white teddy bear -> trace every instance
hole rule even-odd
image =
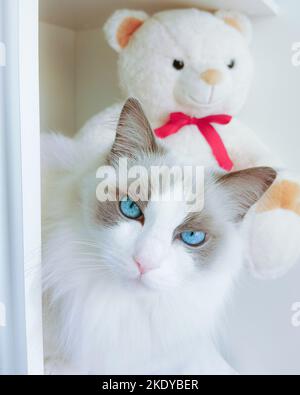
[[[132,96],[140,101],[152,125],[155,134],[169,148],[181,155],[185,155],[188,161],[196,161],[205,166],[217,165],[223,171],[228,171],[263,165],[282,168],[280,163],[259,140],[253,132],[239,122],[235,116],[243,106],[247,96],[253,73],[253,62],[249,49],[251,37],[251,25],[247,17],[236,12],[220,11],[214,14],[196,9],[180,9],[157,13],[151,17],[141,11],[117,10],[107,22],[104,29],[108,42],[119,54],[119,73],[120,83],[125,97]],[[275,185],[271,189],[267,197],[255,207],[255,216],[251,215],[248,252],[248,257],[252,268],[257,275],[263,277],[274,277],[282,274],[300,259],[299,237],[300,233],[300,187],[296,179],[282,169]],[[79,133],[78,137],[88,142],[111,145],[114,139],[114,131],[123,103],[119,103],[92,118]]]

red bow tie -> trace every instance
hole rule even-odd
[[[224,125],[228,124],[232,120],[231,116],[225,114],[208,116],[203,118],[194,118],[180,112],[172,113],[171,112],[169,120],[165,125],[155,130],[155,135],[160,138],[165,138],[178,132],[183,127],[189,125],[196,125],[203,136],[211,148],[214,156],[220,167],[227,171],[231,171],[233,167],[233,163],[230,158],[225,146],[221,138],[216,130],[211,124],[214,123]]]

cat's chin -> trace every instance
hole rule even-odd
[[[160,277],[159,274],[153,273],[149,273],[142,275],[137,275],[133,277],[122,277],[121,284],[127,288],[138,291],[145,292],[153,292],[153,293],[168,289],[174,288],[179,285],[173,282],[166,278]]]
[[[142,288],[149,291],[157,291],[161,288],[157,282],[158,281],[154,281],[151,277],[146,275],[147,276],[142,276],[137,280],[139,284],[140,287],[144,287]]]
[[[137,286],[147,291],[157,292],[165,290],[170,290],[170,289],[178,287],[178,285],[177,281],[173,281],[170,277],[161,276],[159,272],[151,272],[144,275],[140,276],[136,279]]]
[[[131,279],[127,282],[127,286],[132,287],[137,290],[148,292],[154,291],[152,292],[158,291],[162,288],[158,281],[152,278],[148,275],[144,275],[142,276],[138,276],[133,279]]]

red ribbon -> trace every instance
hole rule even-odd
[[[159,138],[163,139],[178,132],[182,127],[189,125],[196,125],[201,133],[204,137],[211,148],[214,156],[220,167],[227,171],[231,171],[233,167],[233,163],[230,158],[226,148],[221,138],[216,130],[211,124],[214,123],[224,125],[229,124],[232,119],[232,116],[224,114],[207,116],[208,117],[198,118],[192,117],[180,112],[170,113],[169,121],[161,127],[155,130],[155,135]]]

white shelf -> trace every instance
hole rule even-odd
[[[169,8],[198,7],[210,10],[219,9],[235,9],[252,16],[269,16],[276,15],[278,11],[278,7],[274,0],[40,0],[40,19],[45,22],[76,30],[82,30],[100,27],[114,10],[121,8],[143,9],[151,14],[160,10]]]

